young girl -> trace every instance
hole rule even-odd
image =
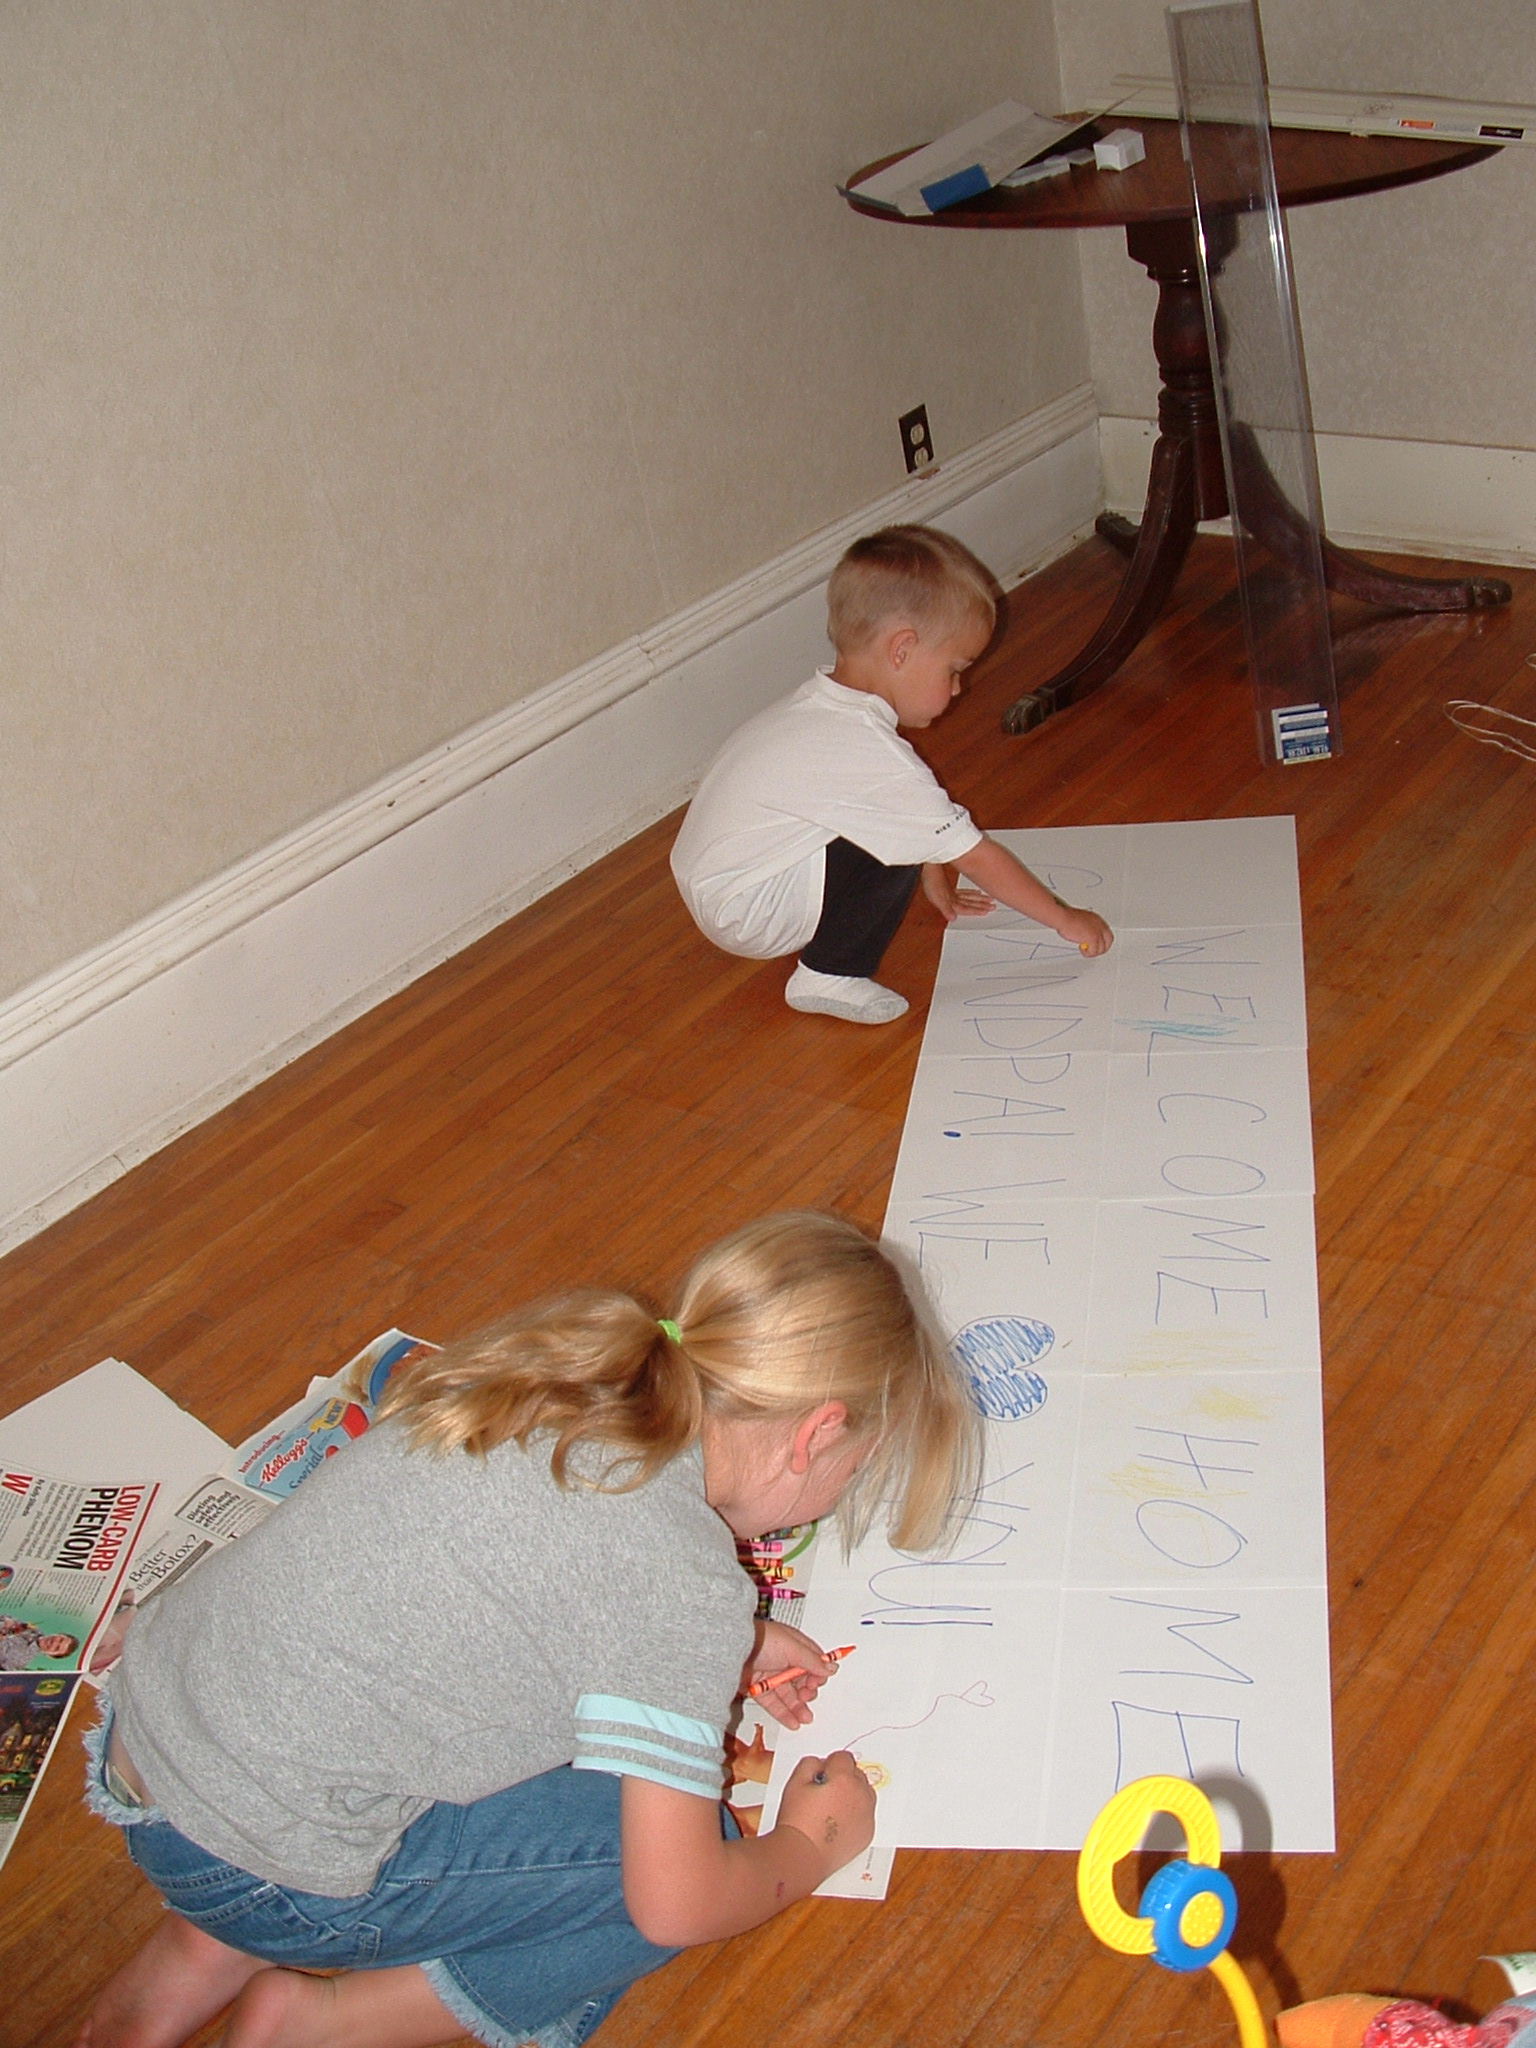
[[[802,1666],[764,1702],[786,1726],[801,1726],[833,1664],[799,1631],[753,1620],[754,1596],[733,1541],[836,1512],[850,1539],[881,1509],[899,1546],[931,1547],[975,1472],[978,1421],[941,1344],[883,1251],[844,1220],[798,1212],[751,1225],[702,1255],[687,1278],[674,1321],[617,1292],[577,1291],[521,1310],[477,1337],[399,1367],[378,1426],[316,1474],[264,1525],[148,1605],[131,1630],[96,1745],[92,1805],[124,1827],[131,1854],[175,1910],[99,1998],[76,2048],[174,2048],[232,2002],[226,2048],[422,2048],[471,2035],[494,2048],[576,2048],[634,1980],[679,1948],[746,1930],[807,1894],[872,1839],[874,1795],[846,1752],[801,1761],[771,1833],[737,1839],[721,1808],[723,1734],[735,1700],[755,1679]]]

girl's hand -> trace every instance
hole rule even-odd
[[[743,1673],[742,1692],[748,1694],[753,1683],[792,1669],[801,1675],[756,1694],[757,1704],[770,1716],[791,1730],[807,1725],[813,1717],[810,1704],[824,1683],[838,1668],[836,1661],[825,1657],[819,1646],[808,1635],[786,1624],[767,1621],[759,1622],[756,1647]]]
[[[1084,955],[1094,957],[1104,954],[1113,943],[1113,932],[1104,920],[1093,912],[1063,905],[1065,914],[1056,926],[1059,936],[1076,944]]]
[[[986,914],[996,907],[994,899],[979,888],[964,883],[954,870],[940,863],[925,863],[922,872],[922,887],[928,899],[948,924],[958,916],[977,916]]]
[[[777,1825],[793,1827],[827,1858],[826,1876],[861,1854],[874,1837],[875,1792],[848,1751],[838,1751],[824,1758],[806,1757],[797,1765],[783,1791]]]

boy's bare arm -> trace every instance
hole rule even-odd
[[[1068,905],[1055,895],[1003,845],[985,836],[979,844],[955,863],[960,872],[999,903],[1045,925],[1092,957],[1106,952],[1113,942],[1113,933],[1105,921],[1092,912]]]
[[[995,907],[994,901],[986,892],[976,888],[956,886],[959,879],[949,866],[938,863],[925,863],[922,870],[922,886],[925,896],[948,924],[958,916],[977,916],[986,914]]]

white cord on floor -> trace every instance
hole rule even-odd
[[[1472,700],[1449,700],[1444,707],[1446,715],[1454,725],[1474,739],[1526,760],[1536,762],[1536,743],[1526,736],[1507,727],[1525,727],[1528,733],[1536,734],[1536,721],[1497,707],[1488,706]],[[1476,724],[1457,714],[1477,714],[1487,721],[1507,721],[1506,729],[1490,723]],[[1527,657],[1527,665],[1536,666],[1536,655]]]

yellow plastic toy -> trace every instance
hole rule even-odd
[[[1237,1916],[1236,1894],[1229,1878],[1219,1869],[1220,1835],[1215,1813],[1207,1797],[1192,1783],[1175,1777],[1157,1776],[1134,1780],[1111,1799],[1091,1825],[1077,1863],[1078,1900],[1089,1929],[1112,1950],[1129,1955],[1149,1955],[1163,1967],[1182,1972],[1208,1967],[1222,1984],[1233,2009],[1242,2048],[1267,2048],[1268,2036],[1253,1991],[1227,1947]],[[1169,1813],[1184,1829],[1188,1856],[1160,1869],[1142,1893],[1139,1916],[1126,1913],[1115,1896],[1114,1866],[1139,1846],[1157,1814]]]

